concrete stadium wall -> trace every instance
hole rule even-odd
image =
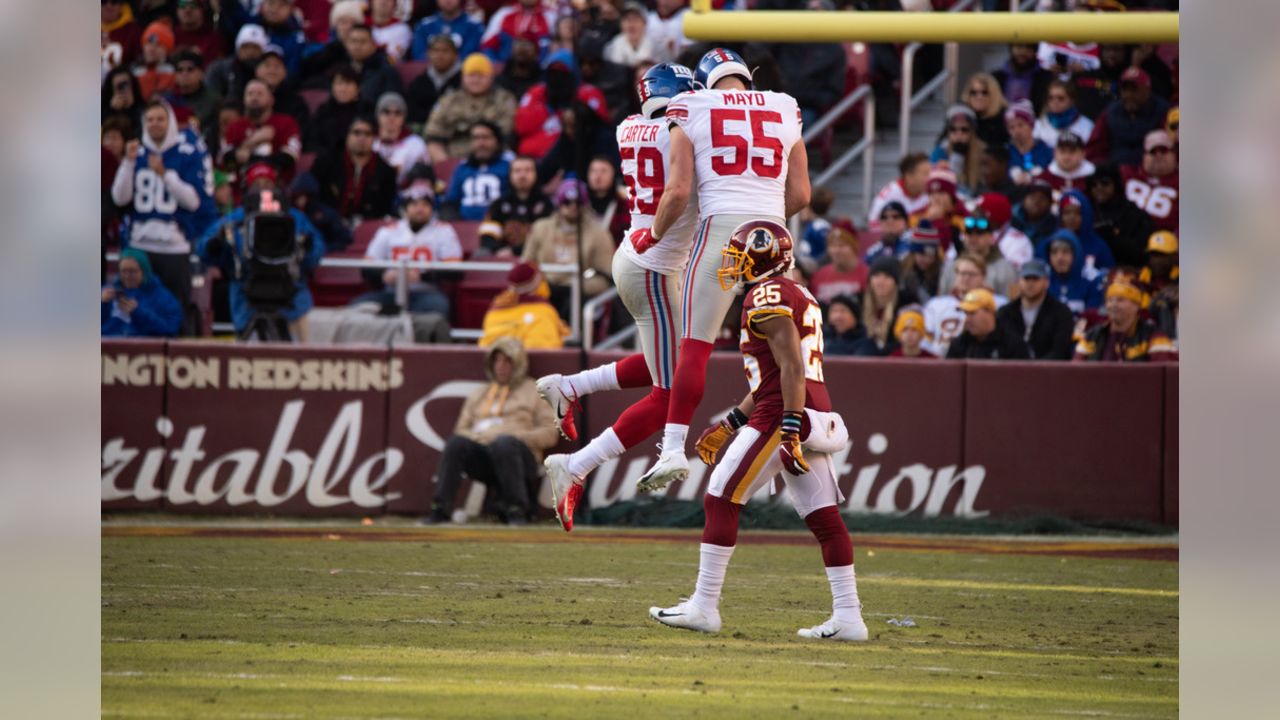
[[[112,341],[102,343],[102,510],[158,510],[181,513],[359,516],[387,513],[422,514],[428,509],[439,451],[453,430],[462,399],[484,383],[482,352],[472,347],[341,348],[247,346],[190,342]],[[921,362],[833,358],[826,361],[826,378],[834,403],[850,427],[851,445],[834,458],[848,511],[895,515],[1009,517],[1047,514],[1085,520],[1144,521],[1177,525],[1177,368],[1018,363]],[[635,497],[634,483],[654,456],[655,447],[647,442],[599,469],[588,486],[591,505],[599,507]],[[705,397],[694,421],[693,435],[732,405],[746,388],[739,355],[727,353],[712,357]],[[645,389],[590,396],[578,423],[585,439],[604,429]],[[578,351],[531,353],[530,373],[573,372],[580,364]],[[710,474],[695,458],[689,480],[667,488],[667,497],[697,500]],[[752,502],[787,502],[779,479]],[[463,498],[473,512],[480,506],[482,488],[463,487]],[[616,359],[621,354],[595,353],[586,359],[591,366]],[[538,500],[547,509],[551,498],[544,485]]]

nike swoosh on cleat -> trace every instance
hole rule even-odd
[[[664,611],[658,611],[657,616],[661,618],[665,618],[681,616],[685,615],[685,613],[668,613]]]
[[[820,633],[819,636],[824,639],[830,638],[836,636],[841,631],[837,629],[829,633]]]

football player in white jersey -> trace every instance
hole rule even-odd
[[[600,390],[651,385],[650,394],[624,411],[614,424],[576,453],[550,455],[544,463],[552,490],[558,520],[566,531],[572,530],[574,510],[583,491],[586,476],[597,467],[643,441],[662,428],[666,417],[680,328],[681,275],[687,263],[698,218],[697,202],[689,202],[682,215],[666,230],[665,241],[641,254],[629,237],[652,226],[666,182],[670,137],[664,114],[671,99],[693,89],[693,71],[679,64],[658,64],[648,70],[636,86],[643,112],[626,118],[616,130],[622,173],[627,188],[631,224],[627,237],[613,259],[612,274],[620,297],[636,322],[642,352],[615,363],[567,376],[551,375],[538,379],[539,393],[553,406],[565,437],[576,438],[572,410],[574,402],[583,395]]]
[[[732,51],[717,47],[704,55],[693,75],[701,88],[673,99],[665,115],[670,122],[671,147],[666,185],[651,228],[632,233],[630,240],[642,254],[661,247],[685,210],[696,183],[700,207],[699,225],[684,278],[681,302],[682,336],[658,462],[638,480],[639,491],[650,492],[687,478],[690,467],[685,452],[689,423],[703,396],[707,363],[719,330],[739,288],[722,284],[717,274],[723,261],[721,252],[738,226],[751,220],[768,220],[784,225],[788,217],[809,205],[810,185],[799,108],[795,99],[784,93],[752,90],[752,75],[742,58]]]

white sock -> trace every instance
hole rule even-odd
[[[833,619],[842,622],[854,622],[860,618],[860,602],[857,592],[854,564],[841,567],[827,567],[826,571],[832,591],[833,601]]]
[[[626,450],[611,427],[593,439],[583,448],[571,454],[568,459],[567,464],[568,469],[580,482],[589,473],[609,460],[621,456]]]
[[[685,447],[689,427],[688,425],[668,423],[664,426],[664,433],[662,443],[662,448],[664,452],[677,450],[683,451]]]
[[[700,546],[700,563],[695,592],[689,600],[705,610],[718,610],[718,604],[728,565],[735,548],[703,543]]]
[[[616,371],[616,363],[608,363],[608,364],[570,375],[563,376],[560,383],[561,391],[570,398],[581,397],[595,392],[620,389]]]

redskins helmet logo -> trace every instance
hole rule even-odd
[[[774,246],[775,242],[774,236],[764,228],[756,228],[751,233],[749,241],[751,251],[761,253],[766,253]]]

